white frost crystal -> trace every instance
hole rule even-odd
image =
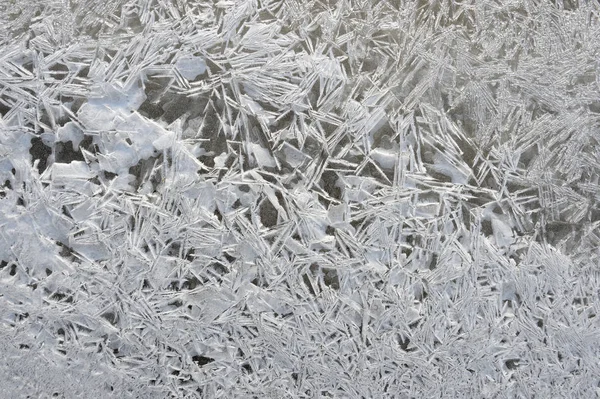
[[[0,2],[0,358],[0,398],[592,398],[600,396],[600,274],[600,185],[600,3],[582,0],[282,1],[16,0]]]

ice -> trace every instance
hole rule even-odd
[[[266,149],[258,144],[251,143],[250,146],[252,153],[257,164],[261,167],[270,167],[272,168],[277,166],[274,158],[272,157],[270,152]]]
[[[343,225],[347,222],[348,218],[348,209],[346,205],[342,204],[343,205],[331,206],[328,210],[328,218],[331,223],[335,226],[339,226]]]
[[[74,150],[78,149],[81,142],[84,138],[84,134],[80,127],[76,123],[72,122],[68,122],[63,126],[58,129],[56,134],[59,141],[67,142],[72,140],[72,146]]]
[[[377,148],[372,151],[370,155],[373,160],[382,168],[386,170],[393,170],[398,162],[398,156],[397,152]]]
[[[194,80],[200,75],[204,74],[206,70],[206,64],[203,58],[194,56],[188,56],[190,55],[179,58],[176,62],[175,66],[184,78],[190,80]]]
[[[436,154],[434,156],[434,164],[432,167],[438,172],[450,177],[452,183],[457,184],[467,184],[470,173],[470,171],[464,169],[451,164],[446,157]]]
[[[15,0],[0,6],[0,352],[0,389],[5,397],[124,398],[273,398],[499,397],[590,398],[598,395],[598,270],[600,239],[598,62],[600,14],[597,1],[358,1],[324,2],[222,1],[216,2],[91,0],[70,3]]]
[[[133,81],[129,85],[129,87],[118,87],[120,86],[104,83],[99,83],[93,87],[88,100],[88,104],[93,105],[102,105],[112,109],[119,109],[136,110],[142,104],[146,97],[140,83]]]
[[[74,161],[68,164],[58,163],[54,163],[52,167],[52,179],[57,182],[67,180],[86,180],[94,176],[94,174],[90,169],[86,163],[79,161]]]
[[[174,142],[174,134],[170,132],[167,132],[160,137],[152,142],[152,144],[156,150],[161,151],[162,151],[173,146]]]

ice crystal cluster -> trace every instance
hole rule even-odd
[[[591,0],[1,0],[0,21],[0,398],[594,398],[600,396],[600,3]]]

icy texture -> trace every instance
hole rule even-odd
[[[0,4],[0,397],[127,398],[593,398],[600,394],[600,250],[600,4],[587,0],[534,1],[450,0],[408,1],[256,1],[103,0],[73,1],[13,0]]]

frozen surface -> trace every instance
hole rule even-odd
[[[600,69],[600,4],[595,0],[538,1],[446,0],[412,1],[249,1],[109,0],[69,1],[13,0],[0,3],[0,398],[592,398],[600,396]]]

